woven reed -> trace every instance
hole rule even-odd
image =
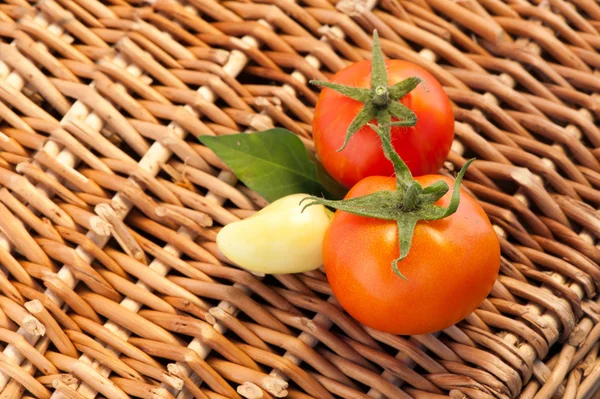
[[[596,209],[600,204],[600,73],[600,6],[593,0],[504,1],[388,0],[376,1],[335,0],[151,1],[44,0],[35,4],[20,0],[6,0],[0,4],[0,248],[0,344],[0,398],[36,397],[41,398],[218,398],[243,396],[249,398],[443,398],[592,398],[600,381],[600,303],[596,292],[600,287],[600,217]],[[241,185],[220,161],[194,137],[283,126],[295,132],[312,149],[310,124],[317,93],[306,85],[307,79],[324,79],[351,62],[369,57],[371,30],[379,29],[385,55],[421,64],[442,82],[455,106],[456,139],[446,167],[450,173],[474,155],[479,159],[470,169],[465,186],[482,201],[502,242],[502,272],[489,298],[462,323],[437,334],[401,338],[360,327],[339,308],[321,271],[291,276],[256,276],[226,265],[214,243],[219,226],[249,216],[265,202]]]

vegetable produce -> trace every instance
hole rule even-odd
[[[315,269],[323,263],[333,292],[348,313],[367,326],[393,334],[422,334],[444,329],[464,318],[482,302],[490,291],[498,274],[500,262],[500,245],[489,220],[477,201],[459,187],[471,160],[466,162],[454,181],[442,175],[424,174],[415,179],[411,173],[421,174],[436,171],[445,159],[452,141],[453,119],[449,101],[433,77],[409,64],[384,63],[376,32],[374,36],[372,64],[359,63],[336,76],[336,82],[315,82],[326,87],[320,98],[315,119],[315,138],[322,165],[311,158],[297,137],[281,128],[263,132],[199,139],[228,164],[243,182],[273,203],[248,219],[227,225],[218,234],[217,243],[223,254],[233,262],[251,271],[265,273],[294,273]],[[323,173],[323,165],[337,181],[347,185],[357,182],[343,200],[328,199],[340,191],[329,175]],[[371,68],[371,88],[364,87]],[[341,84],[349,81],[359,85],[352,88]],[[393,85],[389,87],[386,66],[389,70]],[[309,194],[287,195],[301,190]],[[326,207],[337,209],[334,217]],[[336,153],[337,145],[345,151]]]
[[[333,213],[321,205],[313,207],[302,212],[301,200],[308,194],[293,194],[280,199],[270,204],[249,218],[226,225],[217,235],[217,243],[220,250],[226,257],[239,266],[250,271],[271,274],[298,273],[316,269],[322,265],[322,247],[324,235]]]
[[[323,260],[328,280],[336,297],[347,312],[359,321],[375,329],[396,334],[421,334],[441,330],[458,322],[475,310],[490,292],[498,273],[500,261],[500,251],[497,237],[481,206],[468,194],[461,191],[461,202],[456,213],[445,219],[416,223],[412,247],[409,254],[399,265],[406,280],[399,278],[389,265],[398,257],[399,250],[397,225],[395,221],[364,217],[341,211],[336,212],[323,243]],[[361,181],[351,189],[346,198],[353,198],[386,190],[393,190],[395,181],[393,177],[370,177]],[[451,185],[451,179],[437,175],[428,175],[415,178],[424,188],[440,180]],[[447,193],[435,205],[448,207],[451,195]]]
[[[485,298],[490,291],[498,274],[500,262],[500,247],[497,237],[487,216],[476,200],[460,189],[459,185],[470,161],[463,168],[457,176],[452,193],[448,192],[451,179],[440,175],[427,175],[413,179],[406,165],[394,150],[389,138],[389,126],[380,122],[380,127],[371,125],[380,137],[385,155],[393,164],[397,177],[369,177],[362,180],[351,189],[344,200],[336,201],[312,197],[306,206],[321,204],[337,209],[323,242],[323,256],[325,271],[334,294],[346,311],[360,322],[375,329],[395,334],[423,334],[447,328],[470,314]]]
[[[441,167],[449,152],[454,132],[454,119],[450,101],[438,81],[424,69],[407,61],[397,60],[388,60],[384,62],[376,33],[373,40],[372,61],[357,62],[336,73],[329,82],[313,81],[311,83],[325,87],[321,93],[316,106],[313,122],[313,136],[318,156],[329,174],[346,187],[351,187],[366,176],[390,176],[394,171],[391,164],[384,156],[377,134],[365,124],[383,116],[387,119],[391,117],[395,124],[391,131],[391,139],[395,149],[415,176],[434,173]]]

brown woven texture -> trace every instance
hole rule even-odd
[[[595,246],[600,235],[600,99],[600,5],[593,0],[461,1],[258,0],[254,1],[176,0],[131,1],[63,0],[4,0],[0,5],[0,305],[0,398],[270,398],[275,397],[306,398],[590,398],[600,383],[600,298],[600,247]],[[409,60],[426,68],[444,85],[455,107],[456,139],[444,172],[452,174],[474,155],[479,160],[470,168],[465,185],[481,202],[496,228],[502,247],[501,275],[488,299],[462,323],[435,334],[409,337],[392,336],[362,327],[345,314],[333,296],[322,271],[282,276],[257,276],[227,265],[214,244],[220,226],[249,216],[265,202],[242,185],[215,155],[196,141],[198,135],[218,135],[283,126],[297,133],[311,149],[311,123],[317,92],[306,84],[308,79],[326,79],[349,63],[370,57],[372,29],[378,30],[387,57]]]

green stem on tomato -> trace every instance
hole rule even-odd
[[[374,89],[374,94],[371,101],[375,106],[383,108],[384,107],[388,106],[390,99],[388,88],[384,86],[379,86]]]
[[[357,131],[365,125],[374,130],[380,138],[384,155],[393,164],[397,188],[393,191],[379,191],[365,196],[336,201],[315,197],[308,197],[303,200],[309,200],[305,207],[320,204],[339,210],[361,216],[396,221],[399,235],[399,258],[393,261],[392,269],[398,276],[405,279],[397,264],[409,254],[415,227],[420,220],[432,221],[446,218],[457,211],[460,200],[460,184],[467,169],[474,159],[467,162],[456,177],[450,202],[446,208],[434,204],[450,190],[448,184],[443,181],[438,181],[424,188],[414,179],[408,167],[395,150],[391,142],[391,126],[414,126],[417,121],[416,115],[409,109],[397,101],[411,91],[421,82],[420,78],[412,77],[388,87],[388,79],[382,52],[379,45],[377,30],[373,37],[371,89],[357,88],[326,82],[310,82],[334,90],[365,104],[349,126],[341,151]],[[374,119],[378,122],[377,126],[370,123]],[[399,119],[392,122],[392,117]]]
[[[374,119],[379,120],[381,116],[386,115],[397,118],[398,121],[391,122],[395,126],[414,126],[417,121],[416,115],[399,101],[403,97],[415,88],[422,80],[417,77],[411,77],[393,85],[389,86],[385,62],[380,47],[377,31],[374,31],[373,40],[371,83],[370,89],[348,86],[330,82],[311,80],[311,84],[331,89],[345,96],[356,100],[364,104],[363,108],[359,111],[349,126],[342,147],[337,151],[342,151],[356,132]]]

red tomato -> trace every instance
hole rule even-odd
[[[394,334],[423,334],[441,330],[458,322],[474,311],[490,292],[499,272],[500,260],[500,248],[498,239],[487,216],[475,199],[461,190],[461,200],[457,212],[451,216],[437,221],[419,222],[416,227],[410,252],[406,258],[398,263],[399,270],[408,280],[403,280],[394,273],[391,264],[399,255],[397,222],[358,216],[342,211],[337,211],[325,236],[323,246],[323,259],[327,277],[335,295],[344,309],[359,322],[378,330]],[[395,189],[395,179],[387,177],[370,177],[363,180],[351,189],[346,198],[362,196],[378,191]],[[452,188],[453,180],[439,175],[427,175],[415,179],[425,187],[438,180],[445,180]],[[450,202],[451,190],[436,203],[445,207]]]
[[[441,167],[449,152],[454,134],[454,118],[450,101],[438,81],[424,69],[407,61],[390,60],[386,62],[389,86],[415,75],[425,81],[404,97],[399,101],[414,112],[419,120],[414,127],[392,127],[392,139],[395,149],[408,166],[414,176],[419,176],[436,172]],[[347,187],[351,187],[364,178],[370,176],[391,176],[394,172],[393,165],[384,157],[379,137],[370,127],[365,126],[356,133],[343,151],[336,152],[342,146],[349,125],[364,104],[325,87],[321,93],[316,106],[313,123],[313,134],[318,156],[326,169],[333,178]],[[356,87],[370,88],[371,61],[362,61],[353,64],[335,74],[330,81]]]

